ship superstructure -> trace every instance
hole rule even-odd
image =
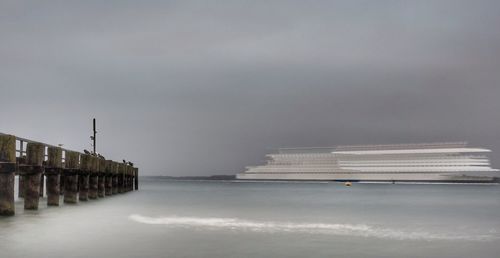
[[[415,181],[438,182],[493,182],[499,170],[491,168],[489,159],[484,154],[492,151],[487,149],[467,147],[467,143],[463,142],[445,143],[396,144],[386,145],[367,145],[341,146],[330,148],[289,148],[279,149],[277,153],[267,155],[267,161],[265,165],[248,167],[244,173],[237,174],[237,179],[270,180],[319,180],[342,181]]]

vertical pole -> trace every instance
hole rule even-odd
[[[96,132],[97,134],[96,127],[96,120],[94,117],[93,122],[93,152],[95,155],[96,151]]]
[[[40,193],[40,189],[41,175],[44,171],[43,163],[45,152],[45,146],[40,143],[33,143],[31,142],[27,144],[27,156],[26,165],[21,167],[21,171],[24,175],[25,179],[24,185],[25,189],[24,196],[24,208],[27,210],[37,210],[38,208]]]
[[[59,206],[60,196],[60,176],[62,169],[62,149],[58,147],[48,147],[48,155],[47,166],[45,170],[45,173],[47,177],[47,206]]]
[[[66,151],[65,156],[65,169],[64,167],[65,180],[64,203],[77,203],[78,187],[78,179],[79,165],[80,153],[71,151]]]
[[[16,140],[15,136],[9,135],[0,135],[0,216],[11,216],[15,214],[14,197],[14,185],[16,166]]]

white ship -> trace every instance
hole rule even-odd
[[[334,181],[371,181],[394,182],[406,181],[411,182],[477,182],[486,183],[495,181],[499,170],[491,168],[489,158],[481,154],[492,152],[488,149],[467,147],[467,142],[454,142],[450,143],[430,143],[386,145],[340,146],[332,148],[291,148],[281,149],[276,153],[267,155],[267,165],[247,167],[246,172],[235,175],[237,179],[260,180],[311,180]]]

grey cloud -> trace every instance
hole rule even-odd
[[[198,175],[240,172],[245,166],[260,162],[267,151],[279,147],[460,140],[492,148],[495,167],[500,163],[500,139],[496,137],[500,123],[498,117],[500,89],[498,71],[500,55],[499,3],[493,1],[180,1],[0,1],[0,93],[1,116],[8,119],[0,125],[0,131],[54,143],[64,143],[69,148],[79,149],[88,148],[91,117],[97,117],[100,131],[99,150],[110,158],[134,160],[145,174]]]

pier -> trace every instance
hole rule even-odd
[[[0,133],[0,216],[15,216],[14,190],[16,177],[18,177],[18,197],[24,201],[24,210],[37,210],[40,199],[46,191],[47,206],[60,206],[61,195],[64,203],[69,205],[108,197],[120,193],[138,190],[138,168],[134,167],[132,163],[124,161],[118,162],[106,159],[95,152],[91,153],[83,153],[48,144],[11,135]]]

